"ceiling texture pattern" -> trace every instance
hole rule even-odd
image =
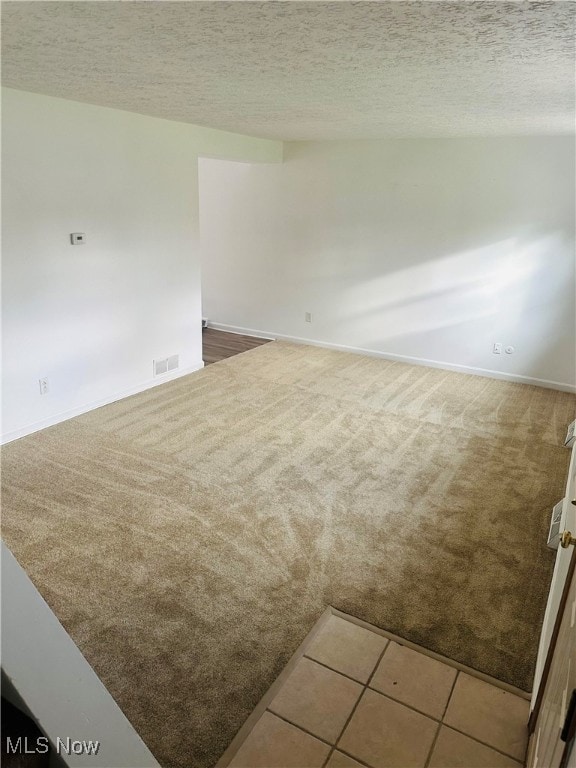
[[[575,4],[571,2],[455,2],[3,2],[3,82],[6,86],[257,136],[287,140],[438,136],[478,136],[570,133],[575,128]]]

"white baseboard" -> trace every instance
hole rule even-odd
[[[327,342],[306,338],[274,333],[213,322],[209,322],[208,327],[215,329],[238,334],[291,342],[376,357],[389,360],[481,376],[489,378],[542,387],[576,394],[576,385],[503,372],[458,364],[384,352]]]
[[[267,332],[244,328],[208,321],[207,326],[206,327],[227,332],[233,334],[249,336],[271,340],[275,340],[279,339],[296,341],[296,338],[289,337],[276,334],[271,334]],[[300,343],[307,343],[303,339]],[[314,342],[309,342],[310,344],[314,344]]]
[[[5,444],[25,436],[91,411],[95,409],[123,399],[197,371],[204,367],[204,363],[202,362],[197,365],[175,371],[174,373],[166,374],[145,381],[135,386],[101,399],[54,415],[40,421],[29,424],[19,429],[5,433],[0,436],[0,444]]]

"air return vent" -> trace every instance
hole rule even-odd
[[[154,372],[154,376],[165,374],[174,370],[178,369],[179,365],[179,355],[173,355],[167,358],[159,360],[154,360],[153,366]]]

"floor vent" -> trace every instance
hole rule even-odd
[[[154,360],[153,366],[154,372],[154,376],[158,376],[172,371],[178,369],[179,365],[179,355],[173,355],[167,358],[159,360]]]

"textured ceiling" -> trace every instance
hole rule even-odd
[[[574,2],[24,2],[3,2],[3,83],[8,86],[258,136],[283,139],[375,138],[389,136],[451,136],[573,132],[574,128],[575,6]]]

